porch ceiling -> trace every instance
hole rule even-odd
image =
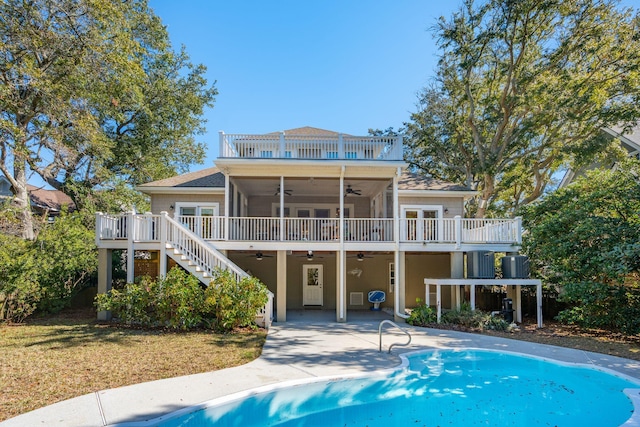
[[[284,183],[284,191],[291,193],[291,196],[329,196],[338,197],[340,194],[340,184],[339,179],[333,178],[285,178]],[[251,178],[232,178],[231,180],[245,195],[258,196],[275,196],[280,185],[280,179],[271,177],[253,177]],[[360,195],[350,194],[351,197],[372,197],[379,193],[392,183],[390,179],[355,179],[345,178],[344,187],[346,191],[348,184],[353,190],[361,194]]]

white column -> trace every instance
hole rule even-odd
[[[284,198],[285,194],[284,181],[284,176],[281,176],[280,179],[280,221],[279,219],[280,225],[280,240],[283,241],[285,240],[285,231],[284,208]]]
[[[476,285],[472,284],[471,283],[470,288],[470,299],[471,309],[472,311],[475,310],[476,306],[475,286]]]
[[[99,248],[98,251],[98,288],[97,290],[98,294],[103,294],[112,289],[112,250]],[[111,316],[111,312],[107,311],[98,311],[97,316],[98,320],[110,320]]]
[[[228,241],[232,237],[229,229],[230,205],[229,207],[230,196],[229,191],[230,193],[230,177],[225,173],[225,188],[224,211],[224,239]]]
[[[159,261],[159,274],[161,277],[165,277],[167,272],[166,247],[167,241],[167,227],[168,225],[167,220],[168,214],[166,211],[162,211],[160,215],[159,222],[159,238],[160,242]]]
[[[276,299],[277,321],[280,322],[286,322],[286,317],[287,283],[287,255],[286,250],[277,250],[277,284]]]
[[[543,284],[539,283],[536,288],[536,297],[537,303],[536,312],[538,328],[542,328],[543,326],[542,305],[542,285]]]
[[[134,247],[135,225],[135,215],[133,212],[129,212],[127,218],[128,225],[127,228],[128,239],[127,252],[127,283],[133,283],[135,274],[134,267]]]
[[[346,271],[345,267],[346,259],[346,253],[344,250],[336,251],[336,294],[337,301],[336,308],[336,322],[346,322],[347,318],[346,313]]]
[[[515,303],[516,319],[515,317],[516,322],[521,323],[522,321],[522,314],[521,293],[521,285],[516,285],[515,288]]]

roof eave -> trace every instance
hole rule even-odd
[[[224,194],[225,189],[222,187],[189,187],[167,186],[155,186],[151,187],[139,186],[135,189],[146,194],[217,194]]]

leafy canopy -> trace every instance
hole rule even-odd
[[[441,18],[434,30],[441,52],[435,82],[420,93],[418,109],[407,125],[408,136],[407,159],[413,166],[438,178],[464,184],[478,191],[474,207],[476,216],[481,217],[489,212],[511,214],[520,206],[535,200],[546,192],[556,170],[575,161],[588,162],[592,154],[601,151],[606,140],[596,138],[601,128],[616,125],[631,126],[639,116],[640,58],[639,16],[630,10],[620,11],[616,0],[494,0],[480,1],[466,0],[461,8],[448,20]]]

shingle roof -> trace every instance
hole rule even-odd
[[[440,181],[433,178],[406,171],[400,176],[398,183],[398,190],[421,190],[444,191],[471,191],[468,187],[461,185],[443,181]]]
[[[189,173],[155,181],[140,185],[141,188],[158,187],[204,187],[225,188],[225,178],[222,172],[218,168],[214,167]]]
[[[70,210],[75,210],[75,205],[72,199],[67,195],[61,191],[57,190],[49,190],[27,184],[27,186],[32,204],[38,208],[53,211],[60,211],[64,205]]]

